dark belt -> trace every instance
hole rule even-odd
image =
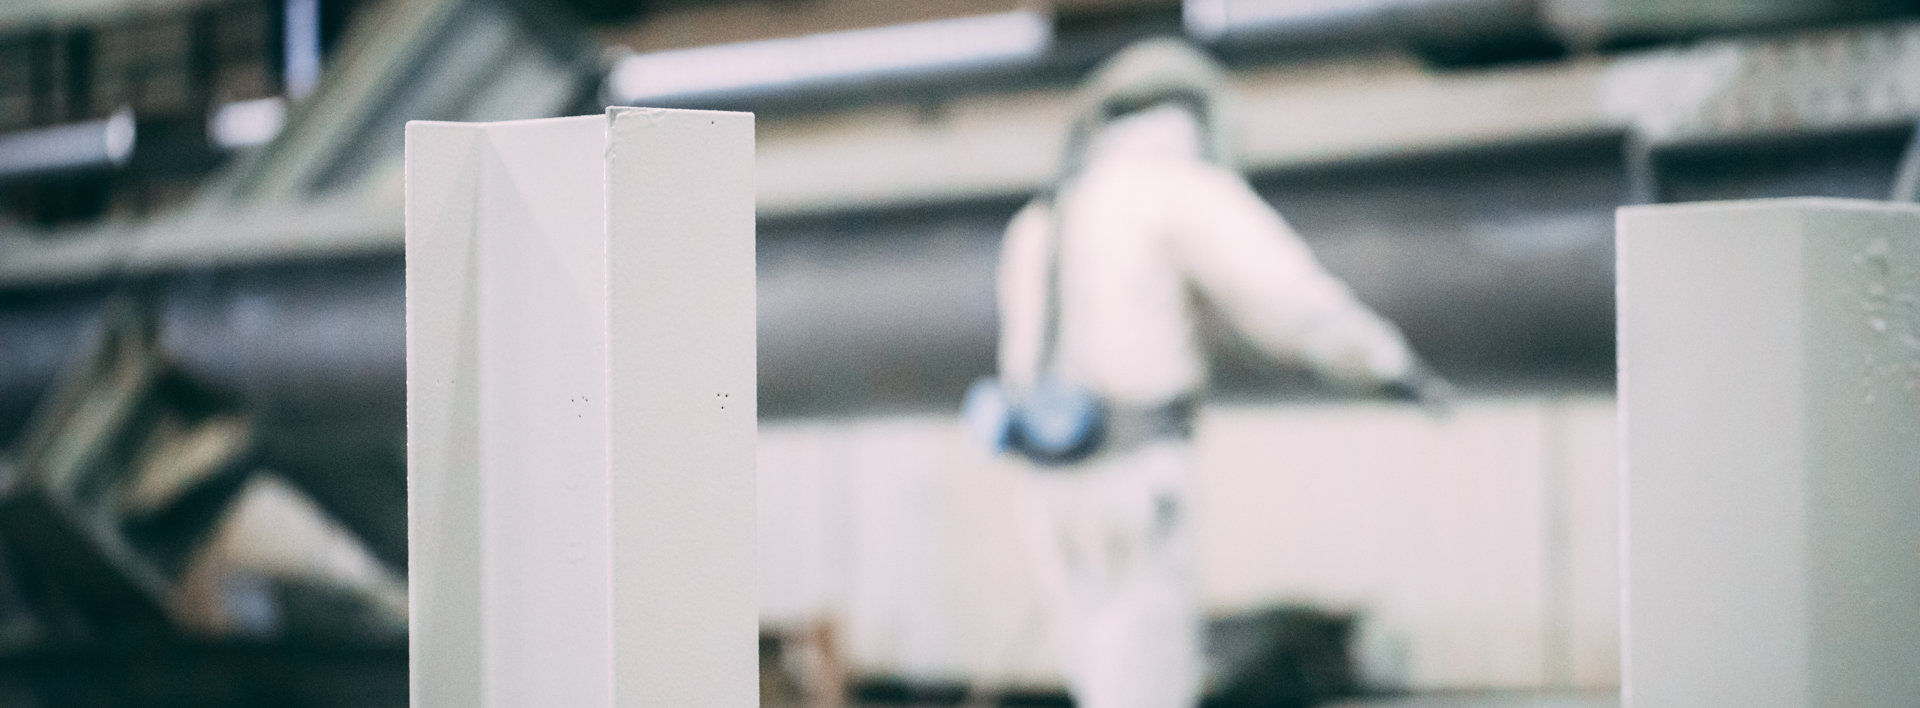
[[[1149,406],[1128,406],[1108,403],[1102,407],[1102,419],[1096,444],[1089,450],[1070,459],[1041,461],[1034,469],[1047,474],[1070,474],[1099,459],[1128,453],[1158,442],[1191,440],[1197,408],[1197,399],[1189,394],[1161,404]]]
[[[1164,403],[1146,407],[1113,405],[1109,407],[1101,453],[1126,452],[1155,442],[1188,440],[1192,438],[1198,400],[1192,395],[1184,395]]]

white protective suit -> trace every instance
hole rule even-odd
[[[1363,305],[1318,263],[1296,233],[1236,172],[1220,164],[1205,123],[1188,103],[1160,102],[1099,121],[1057,194],[1024,207],[1007,228],[999,274],[1000,378],[1010,392],[1027,390],[1041,370],[1052,231],[1059,228],[1058,320],[1053,370],[1116,408],[1147,408],[1194,395],[1207,377],[1195,319],[1199,302],[1213,307],[1260,348],[1333,377],[1360,383],[1402,384],[1419,393],[1437,393],[1438,379],[1426,374],[1396,328]],[[1189,468],[1190,443],[1183,435],[1120,442],[1073,466],[1036,469],[1027,475],[1029,539],[1057,651],[1079,708],[1189,708],[1197,703],[1202,672]]]

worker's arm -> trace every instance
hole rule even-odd
[[[1000,331],[998,346],[998,368],[1003,384],[1013,390],[1027,390],[1037,374],[1039,353],[1043,324],[1048,239],[1054,221],[1049,203],[1037,198],[1019,211],[1008,225],[1001,249],[997,280],[997,294]]]
[[[1177,257],[1202,294],[1254,343],[1277,357],[1300,361],[1327,377],[1351,382],[1384,386],[1388,392],[1440,405],[1446,384],[1420,364],[1397,328],[1359,301],[1344,284],[1325,270],[1293,229],[1234,172],[1209,167],[1184,176],[1176,188],[1183,204],[1175,238]]]

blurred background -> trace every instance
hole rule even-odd
[[[1226,62],[1244,104],[1243,162],[1256,185],[1362,299],[1396,322],[1464,396],[1450,421],[1325,389],[1215,329],[1214,389],[1197,434],[1203,598],[1209,613],[1209,705],[1613,705],[1618,680],[1612,222],[1620,204],[1797,195],[1884,198],[1912,190],[1920,165],[1903,159],[1920,113],[1920,11],[1894,0],[675,0],[7,0],[0,4],[0,706],[399,706],[407,701],[401,134],[406,119],[485,121],[592,113],[614,104],[753,110],[758,115],[761,692],[766,705],[1067,705],[1015,527],[1016,468],[967,444],[955,415],[966,385],[994,365],[994,262],[1006,219],[1055,174],[1078,79],[1099,60],[1141,37],[1185,36]]]

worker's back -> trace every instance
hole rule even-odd
[[[1335,377],[1383,382],[1405,374],[1413,359],[1396,330],[1354,299],[1343,284],[1326,274],[1292,229],[1233,172],[1203,159],[1196,121],[1183,106],[1169,104],[1125,117],[1106,127],[1089,147],[1086,163],[1049,202],[1035,201],[1010,223],[1000,271],[1001,375],[1015,391],[1027,387],[1041,366],[1052,239],[1059,239],[1057,372],[1103,399],[1124,405],[1151,406],[1194,392],[1205,382],[1204,359],[1198,341],[1195,294],[1219,310],[1254,342],[1278,357],[1297,359]]]

